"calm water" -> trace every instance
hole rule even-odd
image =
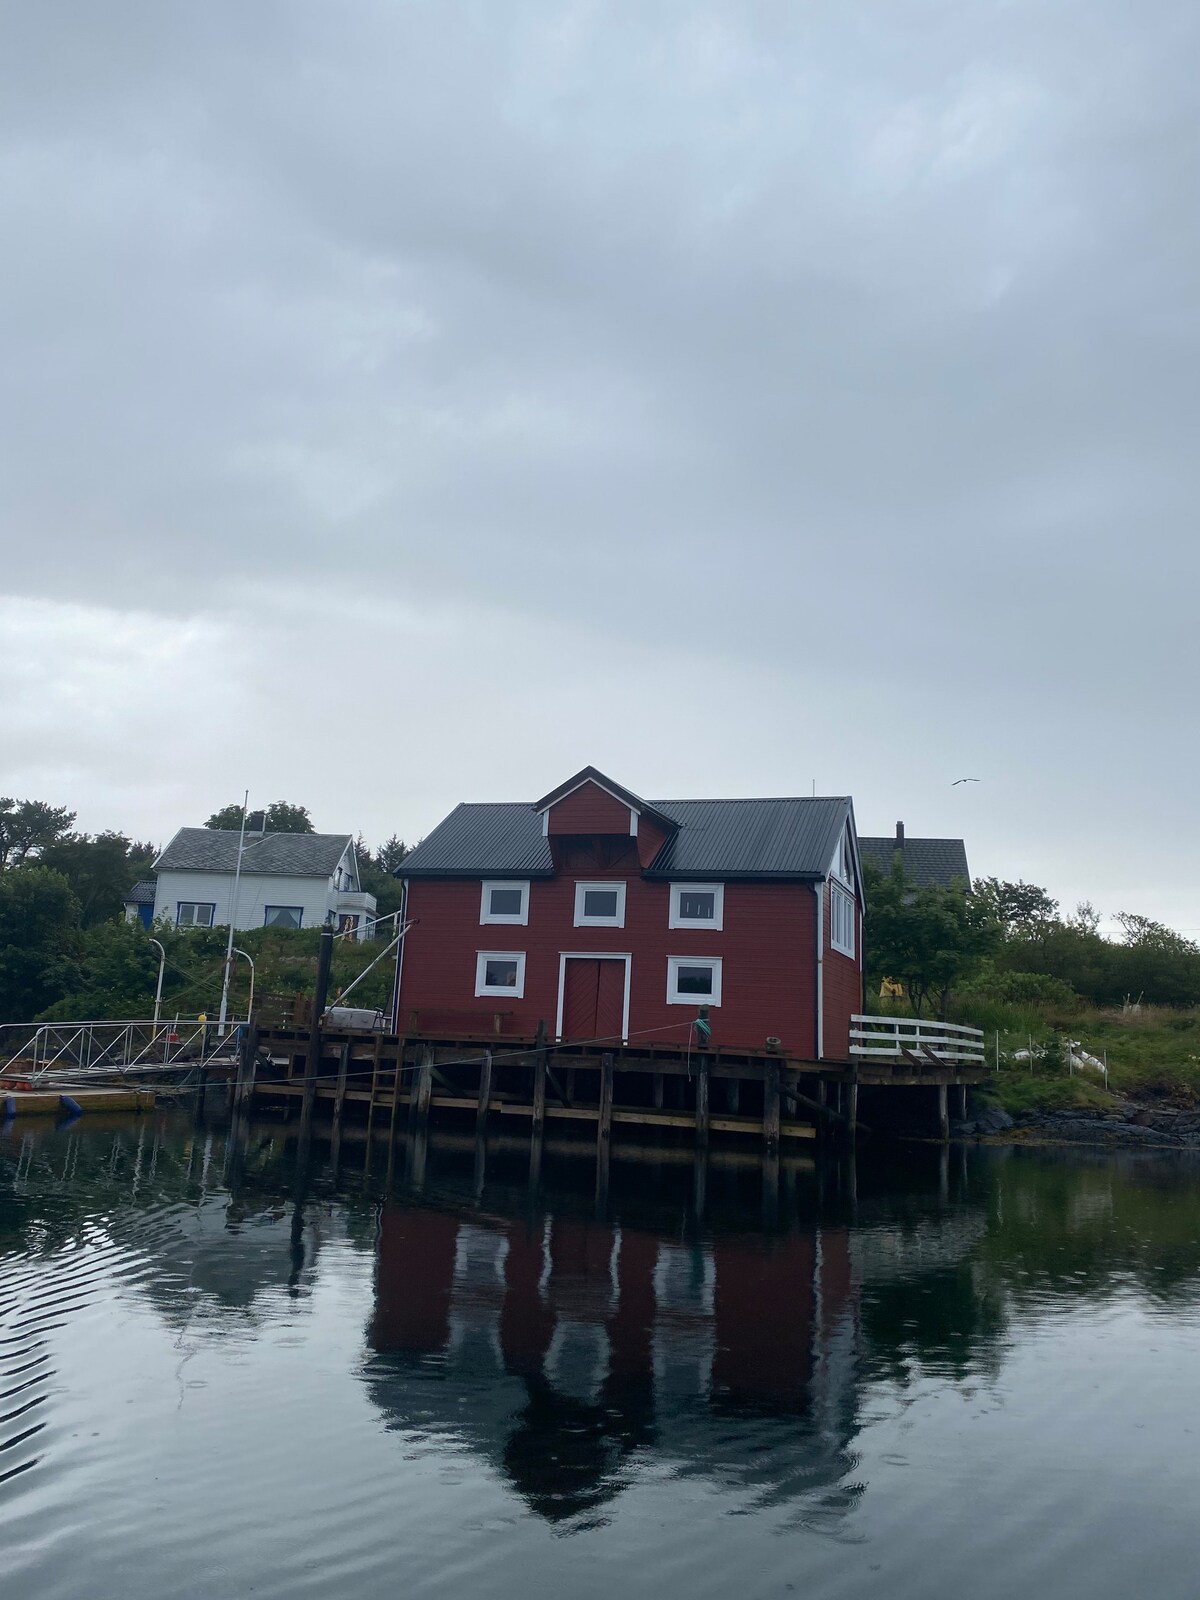
[[[257,1125],[241,1140],[173,1117],[0,1132],[0,1522],[5,1598],[85,1596],[703,1596],[1073,1597],[1194,1596],[1200,1586],[1200,1168],[1195,1159],[992,1150],[784,1167],[777,1194],[765,1194],[755,1164],[712,1158],[699,1214],[692,1161],[615,1151],[607,1209],[597,1216],[589,1160],[548,1145],[536,1197],[520,1146],[493,1145],[481,1176],[468,1144],[437,1142],[388,1176],[382,1147],[367,1171],[361,1137],[298,1168],[295,1135],[279,1125]]]

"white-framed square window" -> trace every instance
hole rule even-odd
[[[475,997],[492,996],[520,1000],[524,995],[526,952],[513,952],[479,951],[477,957]]]
[[[501,924],[524,925],[528,924],[529,884],[527,880],[484,880],[482,884],[480,920],[481,924]]]
[[[720,932],[723,926],[723,905],[724,885],[720,883],[672,883],[671,888],[669,927],[673,929],[684,928],[708,929]]]
[[[264,909],[264,926],[291,929],[298,929],[302,927],[303,906],[287,906],[267,905]]]
[[[852,958],[855,953],[855,899],[835,884],[830,883],[830,912],[831,946],[835,950]]]
[[[176,926],[180,928],[191,927],[212,928],[214,924],[215,905],[211,903],[201,903],[179,902],[177,906]]]
[[[721,1002],[722,978],[722,958],[671,956],[667,962],[667,1004],[675,1004],[720,1006]]]
[[[581,882],[576,882],[575,893],[574,925],[623,928],[625,923],[626,882]]]

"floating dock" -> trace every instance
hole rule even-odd
[[[72,1114],[66,1100],[73,1101],[82,1113],[101,1112],[126,1112],[141,1113],[153,1110],[156,1102],[155,1090],[149,1089],[106,1087],[97,1088],[60,1089],[56,1088],[0,1091],[0,1119],[5,1119],[9,1105],[15,1117],[42,1116],[62,1116]]]

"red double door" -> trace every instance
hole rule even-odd
[[[599,957],[568,957],[565,962],[563,985],[562,1035],[563,1040],[619,1042],[623,1037],[626,964],[622,959]]]

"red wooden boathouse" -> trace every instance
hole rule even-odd
[[[714,1046],[843,1062],[848,1060],[850,1017],[862,1008],[862,881],[852,803],[848,797],[661,801],[650,803],[589,766],[537,802],[461,804],[407,857],[401,869],[408,927],[397,977],[395,1025],[398,1032],[532,1035],[541,1021],[556,1040],[687,1045],[701,1007],[706,1007]]]

